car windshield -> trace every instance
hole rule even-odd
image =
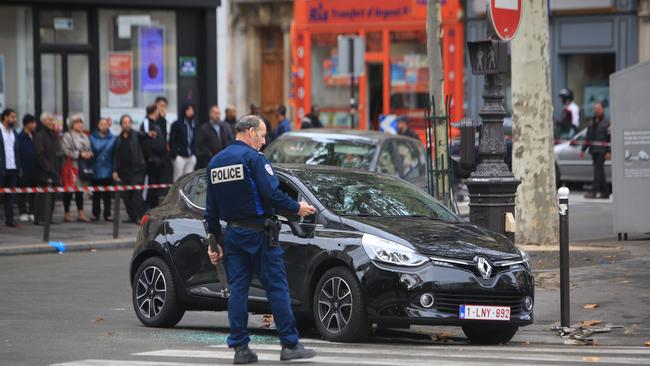
[[[323,165],[357,169],[368,170],[376,149],[375,145],[365,142],[325,138],[297,137],[291,137],[276,141],[265,150],[265,154],[271,163],[294,163],[312,165]]]
[[[325,172],[303,171],[296,174],[323,205],[338,215],[347,216],[408,217],[418,217],[457,222],[458,218],[439,202],[429,195],[416,187],[399,179],[387,176],[354,172]]]

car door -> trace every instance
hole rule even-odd
[[[570,140],[568,144],[564,144],[556,156],[558,165],[561,173],[562,179],[568,181],[589,182],[593,180],[593,172],[592,161],[590,156],[587,152],[584,159],[580,159],[580,155],[581,149],[586,140],[586,133],[587,129],[583,129]]]

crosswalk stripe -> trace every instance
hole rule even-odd
[[[320,363],[351,363],[365,365],[385,364],[390,365],[405,365],[430,364],[432,359],[441,358],[446,359],[445,362],[460,359],[468,361],[477,360],[493,360],[503,365],[505,361],[530,362],[534,361],[543,362],[559,362],[560,364],[584,362],[586,358],[593,357],[587,352],[583,355],[537,354],[538,355],[523,354],[511,355],[501,352],[495,352],[491,354],[479,353],[471,354],[455,352],[446,352],[442,349],[435,352],[430,351],[423,353],[418,350],[417,354],[403,351],[399,354],[393,351],[383,352],[361,349],[332,349],[331,351],[317,348],[319,355],[316,360]],[[191,358],[232,358],[233,354],[232,350],[223,349],[203,350],[188,350],[166,349],[164,350],[136,353],[132,356],[168,357]],[[600,363],[634,365],[648,365],[648,359],[613,356],[602,356],[597,357]],[[279,358],[279,349],[275,345],[265,347],[251,347],[258,350],[258,356],[271,360]],[[377,360],[369,360],[361,358],[339,357],[340,353],[351,354],[385,356]],[[267,351],[268,347],[275,347],[273,352]],[[392,356],[399,358],[388,358]]]

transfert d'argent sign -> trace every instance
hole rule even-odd
[[[307,23],[323,23],[327,24],[340,23],[369,23],[401,21],[423,20],[422,15],[426,14],[426,0],[394,0],[385,2],[381,2],[374,0],[333,0],[327,1],[307,0],[308,12]]]

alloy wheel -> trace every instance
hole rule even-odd
[[[324,327],[331,333],[340,333],[350,321],[352,314],[353,301],[350,287],[346,281],[340,277],[332,277],[325,282],[322,287],[318,297],[318,310],[319,320]]]
[[[141,272],[137,282],[136,297],[138,308],[141,314],[146,318],[150,319],[156,317],[161,311],[165,305],[166,291],[166,285],[165,278],[161,270],[155,266],[149,266]]]

